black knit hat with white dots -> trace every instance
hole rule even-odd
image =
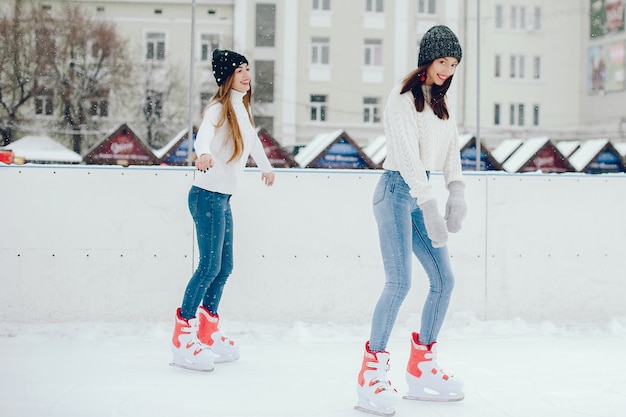
[[[443,25],[439,25],[431,28],[425,33],[420,43],[420,47],[418,59],[418,67],[425,65],[436,59],[444,57],[455,57],[459,63],[462,57],[462,49],[458,39],[451,29]]]
[[[244,56],[232,51],[215,49],[212,56],[212,61],[213,73],[219,87],[228,79],[241,64],[248,64],[247,60]]]

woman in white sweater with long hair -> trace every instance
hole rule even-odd
[[[446,102],[446,94],[462,56],[462,50],[456,35],[447,26],[434,26],[421,39],[417,68],[389,93],[384,115],[387,149],[387,157],[383,165],[384,170],[373,196],[374,213],[377,222],[386,282],[373,314],[370,337],[366,345],[357,386],[358,401],[357,409],[384,415],[393,415],[399,395],[387,377],[390,354],[385,350],[399,310],[410,288],[412,259],[414,254],[428,274],[430,289],[423,307],[419,332],[413,332],[410,338],[411,352],[407,367],[406,378],[409,390],[406,399],[444,401],[458,401],[464,398],[462,384],[457,379],[441,370],[436,363],[435,344],[446,314],[454,284],[454,277],[447,248],[448,232],[459,232],[466,212],[457,128]],[[449,194],[444,217],[440,214],[429,179],[430,171],[442,171]]]
[[[250,154],[261,170],[261,179],[268,187],[274,184],[274,172],[255,130],[250,110],[251,88],[248,62],[244,56],[229,50],[215,50],[212,57],[213,71],[218,87],[216,94],[203,112],[203,120],[197,134],[195,145],[197,172],[188,196],[189,209],[195,223],[199,252],[199,263],[186,288],[181,306],[176,310],[175,325],[171,348],[173,356],[172,365],[193,370],[212,371],[215,363],[239,359],[239,347],[234,341],[224,336],[219,327],[218,307],[225,283],[233,269],[233,231],[230,198],[235,193]]]

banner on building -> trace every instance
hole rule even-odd
[[[625,41],[604,45],[593,46],[588,48],[588,69],[587,82],[589,94],[601,94],[619,91],[624,91],[625,87]]]
[[[624,32],[624,0],[590,0],[590,38],[593,39],[598,38],[610,33]]]

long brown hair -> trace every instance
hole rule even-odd
[[[234,80],[234,76],[231,75],[218,89],[208,105],[203,109],[202,114],[203,118],[206,110],[209,106],[218,103],[222,104],[221,114],[215,127],[219,128],[227,122],[227,126],[231,133],[231,137],[233,142],[233,153],[227,163],[237,160],[242,157],[244,143],[242,135],[231,100],[231,93]],[[253,118],[252,117],[250,107],[252,92],[252,84],[243,98],[243,103],[247,111],[250,122],[254,126]]]
[[[400,93],[402,94],[410,90],[413,94],[415,107],[418,112],[423,112],[425,104],[425,98],[422,89],[428,68],[433,62],[418,68],[405,77],[402,88]],[[446,102],[446,95],[453,78],[453,74],[440,86],[434,83],[431,87],[431,96],[429,104],[433,111],[440,119],[445,120],[449,119],[449,113]]]

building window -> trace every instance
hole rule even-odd
[[[495,27],[499,29],[503,28],[503,6],[501,5],[496,5],[495,16]]]
[[[540,79],[541,77],[541,59],[539,56],[535,56],[533,60],[533,78],[536,79]]]
[[[519,25],[520,29],[525,29],[527,28],[526,23],[526,9],[524,6],[520,6],[519,9]]]
[[[534,10],[534,15],[532,23],[532,29],[537,30],[541,29],[541,8],[540,6],[536,6]]]
[[[109,116],[109,104],[108,99],[104,98],[94,98],[90,100],[89,114],[93,117],[98,117],[105,118]]]
[[[275,34],[276,12],[276,4],[256,4],[256,46],[263,47],[275,47]]]
[[[383,0],[366,0],[365,10],[368,12],[382,13],[384,11],[383,8]]]
[[[363,123],[380,123],[380,107],[379,105],[380,99],[375,97],[364,97],[363,102]]]
[[[516,6],[511,6],[511,27],[512,29],[516,29],[517,27],[518,11],[518,7]]]
[[[312,8],[313,10],[322,11],[329,11],[330,9],[330,0],[312,0]]]
[[[200,41],[200,50],[201,54],[200,59],[203,62],[211,62],[212,58],[212,53],[214,50],[219,48],[219,34],[211,34],[205,33],[201,34]]]
[[[378,39],[366,39],[364,47],[364,66],[382,66],[382,40]]]
[[[418,13],[421,14],[435,14],[436,12],[436,0],[418,0]]]
[[[163,112],[163,104],[162,102],[163,94],[159,92],[153,90],[149,90],[146,94],[146,98],[144,106],[144,114],[146,118],[153,119],[161,119]]]
[[[524,126],[524,104],[518,104],[518,125],[520,126]]]
[[[495,56],[495,65],[494,74],[496,78],[500,78],[501,76],[501,64],[502,58],[499,54]]]
[[[514,104],[510,104],[510,117],[509,122],[511,126],[515,125],[515,106]]]
[[[522,55],[511,55],[510,60],[510,78],[525,78],[525,57]]]
[[[311,56],[311,63],[315,65],[329,65],[329,38],[321,37],[312,37]]]
[[[497,104],[494,104],[494,125],[498,126],[502,122],[500,121],[501,115],[501,107],[499,103],[495,103]]]
[[[537,104],[533,106],[533,125],[535,126],[539,126],[539,105]]]
[[[150,32],[146,34],[146,61],[154,61],[161,62],[165,61],[165,33],[161,32]]]
[[[35,114],[39,116],[53,116],[54,112],[54,94],[52,90],[48,89],[44,89],[43,91],[36,96],[34,100],[35,106]]]
[[[255,66],[255,88],[253,97],[254,97],[255,102],[262,103],[270,103],[274,101],[274,69],[275,65],[274,61],[255,61],[254,68]]]
[[[510,57],[510,78],[514,78],[516,77],[517,57],[518,56],[512,55]]]
[[[310,120],[313,121],[323,122],[326,121],[326,114],[327,110],[326,99],[326,95],[310,95]]]

